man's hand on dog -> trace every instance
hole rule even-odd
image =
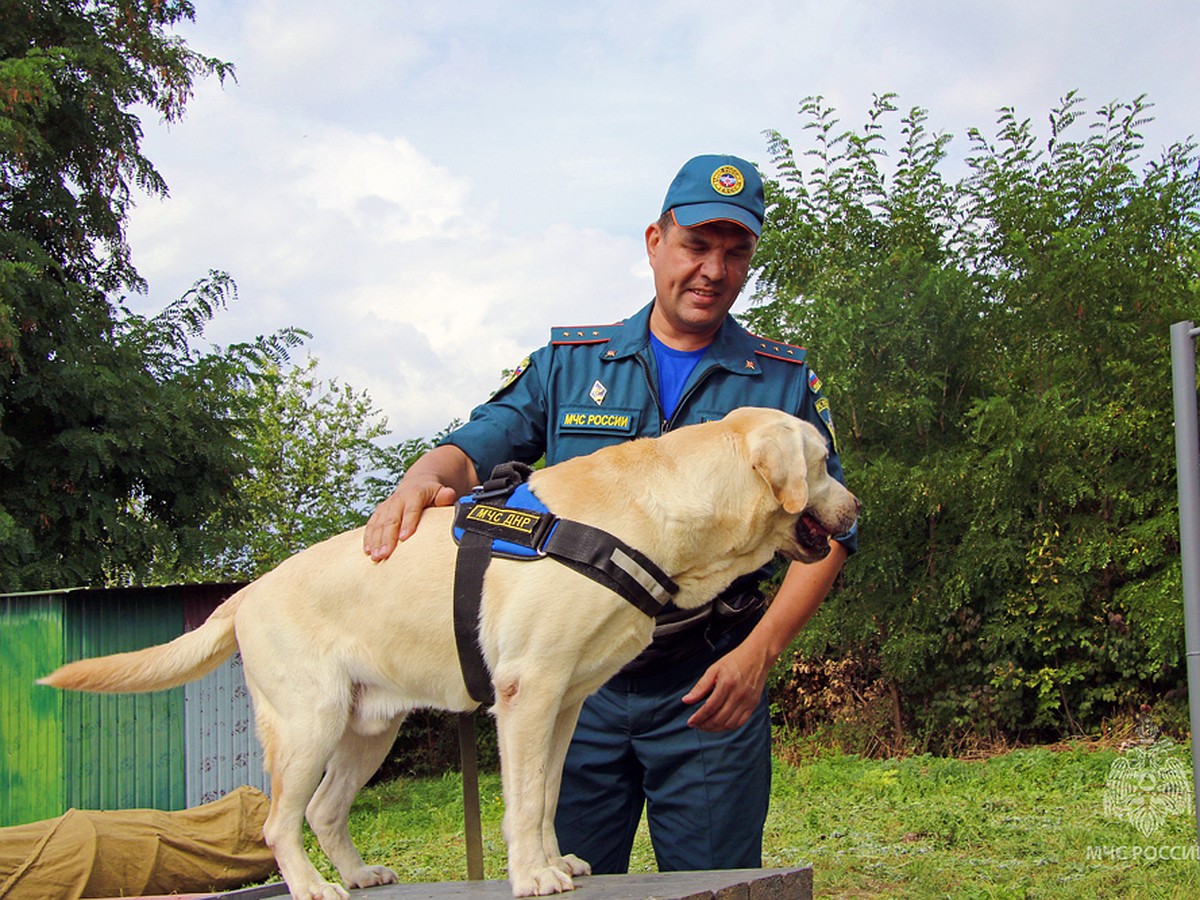
[[[381,561],[389,556],[400,541],[406,540],[415,531],[423,510],[431,506],[448,506],[453,504],[458,496],[452,488],[436,482],[410,483],[406,478],[384,502],[377,507],[367,522],[363,545],[364,551],[375,561]]]
[[[389,497],[374,510],[365,527],[362,550],[376,562],[388,558],[399,543],[414,534],[425,508],[450,506],[478,482],[474,465],[467,455],[454,445],[442,445],[428,452],[413,464]]]

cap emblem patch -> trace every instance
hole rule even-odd
[[[711,178],[711,185],[716,192],[724,196],[734,196],[741,192],[745,185],[745,179],[741,172],[733,165],[723,165],[714,171]]]

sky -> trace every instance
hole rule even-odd
[[[298,353],[319,359],[318,375],[367,391],[397,440],[431,436],[484,400],[528,353],[547,341],[551,326],[613,322],[637,312],[654,294],[643,238],[672,178],[686,159],[705,152],[738,154],[772,174],[765,131],[780,131],[801,151],[809,144],[798,109],[804,97],[822,95],[848,129],[862,126],[875,94],[895,92],[900,109],[925,108],[929,130],[951,135],[948,166],[966,155],[968,127],[993,135],[998,109],[1009,107],[1043,134],[1048,113],[1073,89],[1086,99],[1085,112],[1147,94],[1155,120],[1144,128],[1147,161],[1172,143],[1200,135],[1200,4],[1193,0],[740,0],[533,0],[430,2],[367,0],[195,0],[196,20],[178,29],[193,50],[234,63],[237,80],[199,82],[183,121],[167,126],[145,113],[142,149],[169,184],[169,198],[141,197],[130,218],[128,237],[148,293],[128,299],[133,310],[150,313],[171,303],[211,269],[227,271],[238,285],[238,298],[207,330],[209,340],[226,345],[295,325],[313,334]]]

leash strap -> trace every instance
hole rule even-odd
[[[459,542],[454,580],[453,615],[456,645],[462,672],[470,696],[480,704],[491,705],[495,700],[494,689],[479,641],[479,633],[483,580],[492,555],[493,536],[483,526],[487,520],[477,520],[464,527]],[[456,528],[459,519],[467,519],[477,504],[510,495],[532,473],[532,467],[512,461],[496,467],[487,481],[471,495],[472,504],[459,503],[456,513]]]
[[[484,867],[480,803],[478,779],[478,762],[475,723],[476,712],[462,712],[457,715],[461,765],[463,781],[464,821],[464,833],[466,848],[468,881],[480,881],[484,879]]]

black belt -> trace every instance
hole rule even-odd
[[[678,591],[678,586],[647,557],[602,529],[557,517],[545,510],[512,509],[503,505],[533,470],[521,463],[507,463],[497,467],[489,480],[457,506],[454,527],[459,543],[454,582],[454,629],[460,664],[470,696],[482,704],[492,704],[496,697],[479,641],[480,609],[484,576],[493,554],[493,541],[498,539],[530,550],[529,556],[504,553],[504,557],[536,560],[549,556],[594,580],[626,600],[648,616],[655,617]]]

